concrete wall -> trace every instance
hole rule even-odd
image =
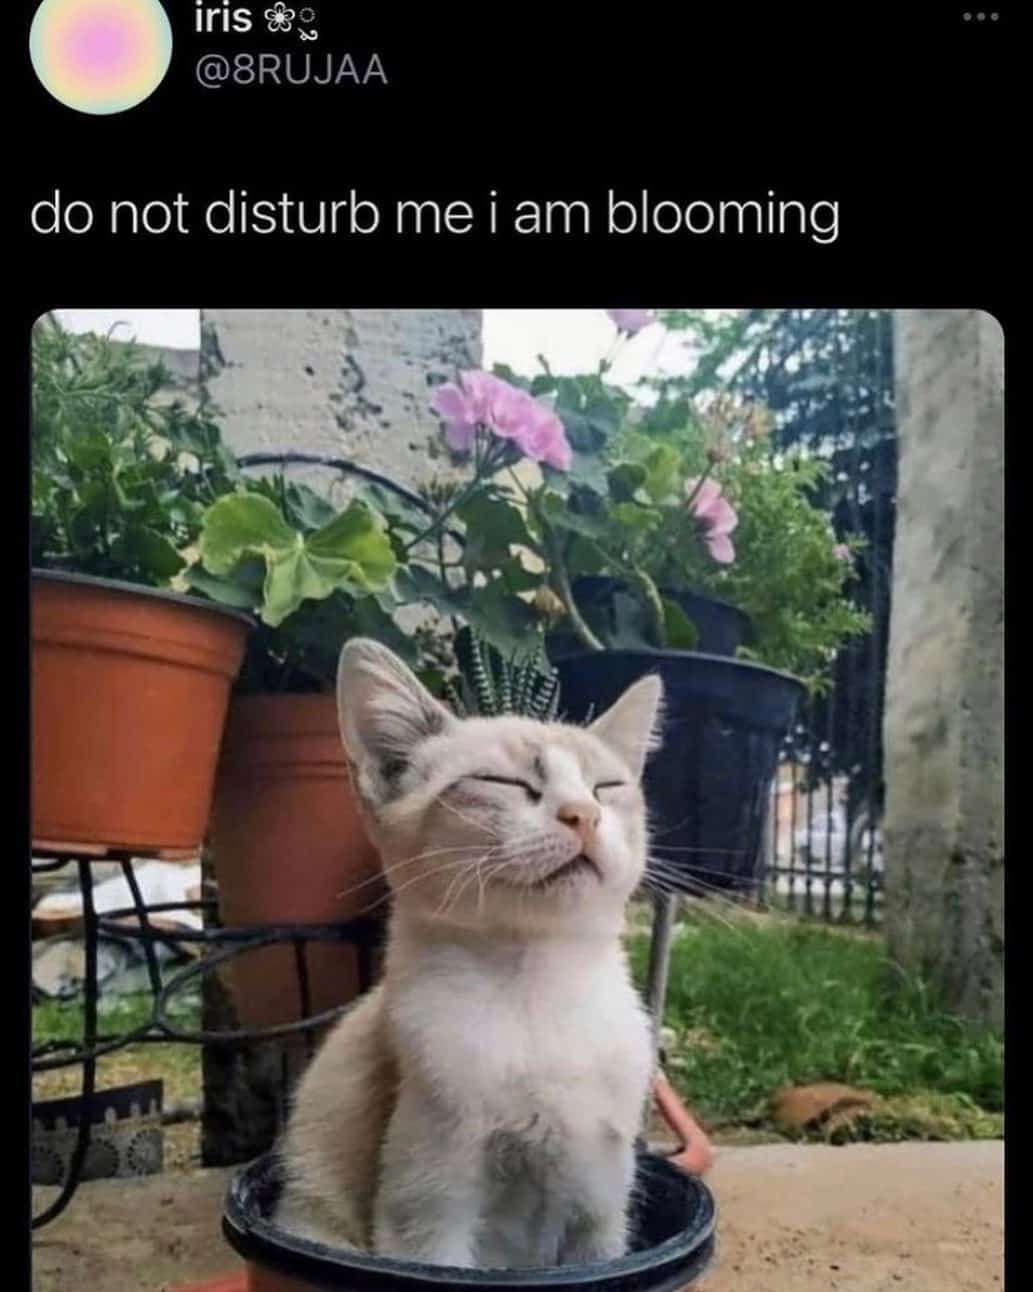
[[[202,310],[201,384],[229,445],[237,453],[292,450],[346,458],[377,469],[412,487],[444,467],[427,459],[426,441],[439,433],[439,422],[429,409],[430,388],[436,381],[481,362],[481,316],[479,311],[421,310]],[[202,1157],[208,1167],[243,1162],[270,1148],[283,1120],[282,1057],[292,1072],[299,1052],[273,1042],[235,1052],[205,1046]],[[230,1031],[236,1024],[230,996],[211,978],[204,988],[205,1027]],[[322,481],[334,495],[347,491],[335,474],[292,469],[292,478]],[[215,878],[211,857],[206,859],[208,878]]]
[[[1003,828],[1003,506],[1004,498],[1003,335],[995,320],[980,311],[902,311],[897,315],[896,359],[900,467],[885,724],[887,930],[893,953],[903,965],[925,971],[941,984],[950,1004],[971,1017],[1000,1023],[1003,1019],[1004,871]]]
[[[481,312],[476,310],[208,310],[202,310],[202,375],[208,394],[219,411],[224,435],[237,453],[291,449],[344,457],[382,470],[405,483],[417,483],[428,474],[425,440],[440,426],[429,410],[429,391],[434,382],[481,362]]]

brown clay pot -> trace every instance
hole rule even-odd
[[[60,851],[197,852],[204,837],[231,684],[239,669],[251,621],[246,616],[196,599],[154,589],[76,575],[32,572],[32,831],[34,844]]]
[[[356,917],[383,897],[378,854],[366,838],[358,813],[340,740],[335,698],[327,695],[263,695],[238,697],[231,704],[217,779],[212,825],[212,842],[221,921],[226,926],[340,923]],[[229,963],[227,974],[242,1026],[253,1028],[293,1023],[303,1016],[295,953],[289,944],[244,953]],[[350,1002],[359,992],[358,963],[354,946],[312,942],[306,944],[310,994],[309,1016]]]

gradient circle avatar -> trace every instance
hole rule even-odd
[[[166,12],[159,0],[43,0],[34,18],[30,35],[30,57],[39,79],[52,96],[70,108],[89,114],[113,114],[132,108],[148,97],[164,79],[172,56],[172,32]]]

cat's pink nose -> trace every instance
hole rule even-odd
[[[568,802],[557,809],[558,820],[574,829],[580,838],[583,845],[588,845],[594,835],[600,819],[600,809],[598,804],[593,801]]]

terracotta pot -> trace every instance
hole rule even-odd
[[[212,841],[221,920],[225,926],[340,923],[356,917],[383,897],[379,857],[363,832],[341,744],[334,696],[318,695],[265,695],[235,698],[231,706],[217,779],[212,826]],[[293,946],[281,945],[246,953],[230,962],[227,975],[242,1024],[249,1029],[294,1022],[303,1016],[300,986]],[[359,992],[357,953],[353,945],[307,942],[311,1015],[350,1002]]]
[[[73,575],[32,572],[32,830],[34,843],[61,851],[101,852],[115,848],[138,853],[165,851],[197,854],[204,836],[231,684],[239,669],[251,621],[245,616],[196,599],[148,588]]]

